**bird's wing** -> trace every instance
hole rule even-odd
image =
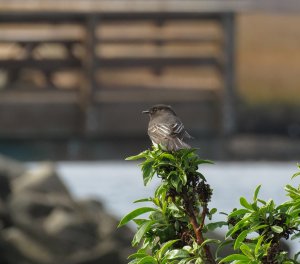
[[[157,135],[158,137],[165,138],[169,137],[172,133],[172,127],[168,125],[164,124],[159,124],[155,123],[148,127],[148,133],[152,135]]]
[[[191,148],[190,145],[189,145],[181,140],[181,139],[177,137],[173,137],[173,138],[168,139],[166,143],[166,148],[171,151],[177,151],[181,149],[187,149]]]
[[[180,149],[189,148],[190,148],[190,146],[184,142],[182,141],[184,137],[187,137],[188,133],[186,132],[184,127],[182,123],[179,121],[174,123],[168,124],[163,124],[159,123],[151,124],[148,128],[148,133],[152,141],[153,142],[157,144],[161,144],[167,148],[167,150],[172,151],[176,151]]]
[[[185,132],[185,130],[184,126],[182,122],[179,121],[171,125],[172,132],[171,134],[176,136],[181,135]]]
[[[173,130],[172,135],[173,135],[177,137],[177,136],[182,139],[184,138],[193,139],[193,137],[186,131],[184,126],[182,122],[177,120],[177,122],[172,125],[172,132]]]
[[[184,125],[182,124],[183,123],[179,121],[171,124],[164,124],[156,123],[149,126],[148,131],[150,134],[160,136],[158,137],[164,138],[177,137],[181,137],[187,133],[185,130]]]

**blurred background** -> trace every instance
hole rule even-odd
[[[150,147],[147,131],[148,117],[141,115],[142,111],[157,103],[171,104],[194,139],[190,144],[198,149],[200,157],[216,160],[216,165],[202,168],[216,193],[212,205],[229,212],[237,203],[239,195],[250,197],[256,185],[263,183],[263,197],[280,202],[285,200],[283,188],[290,180],[300,156],[300,5],[299,1],[213,0],[110,0],[0,0],[0,154],[0,175],[1,187],[0,212],[2,227],[0,234],[0,252],[7,252],[0,263],[126,263],[125,259],[130,251],[131,228],[116,231],[117,220],[134,207],[131,201],[150,195],[155,186],[144,189],[137,164],[123,163],[124,158]],[[232,183],[225,188],[223,180]]]

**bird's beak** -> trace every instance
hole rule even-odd
[[[146,110],[142,111],[142,114],[149,114],[151,112],[149,110]]]

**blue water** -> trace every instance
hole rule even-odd
[[[135,162],[63,162],[57,164],[59,173],[76,198],[81,198],[92,197],[99,198],[103,201],[105,206],[110,213],[120,218],[132,210],[138,207],[133,201],[138,199],[151,196],[158,183],[158,179],[156,179],[147,187],[143,187],[142,177],[139,168]],[[200,169],[213,189],[213,196],[210,208],[215,207],[224,212],[229,212],[235,207],[239,207],[239,197],[243,196],[250,200],[257,185],[262,184],[260,197],[267,200],[271,198],[277,203],[281,203],[287,199],[285,195],[284,186],[289,183],[296,186],[299,184],[300,178],[291,180],[291,175],[297,171],[296,162],[218,162],[214,165],[203,165]],[[213,220],[225,220],[224,216],[217,213]],[[293,243],[293,250],[300,250],[298,246]]]

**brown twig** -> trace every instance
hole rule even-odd
[[[202,233],[199,229],[199,227],[195,217],[195,215],[191,215],[193,216],[190,216],[190,222],[193,228],[196,238],[197,244],[201,245],[204,241],[203,236],[200,234]]]
[[[199,225],[194,211],[192,203],[189,198],[185,193],[183,196],[184,203],[184,207],[186,211],[186,212],[189,216],[189,219],[194,231],[196,238],[196,243],[200,245],[205,241],[202,232],[206,215],[207,213],[207,204],[204,205],[203,208],[201,216],[201,224]],[[208,245],[204,245],[203,247],[208,262],[212,264],[216,264],[216,263],[210,251],[210,249]]]
[[[201,217],[201,221],[200,225],[198,229],[201,230],[203,229],[205,221],[205,220],[208,210],[206,202],[203,206]]]

